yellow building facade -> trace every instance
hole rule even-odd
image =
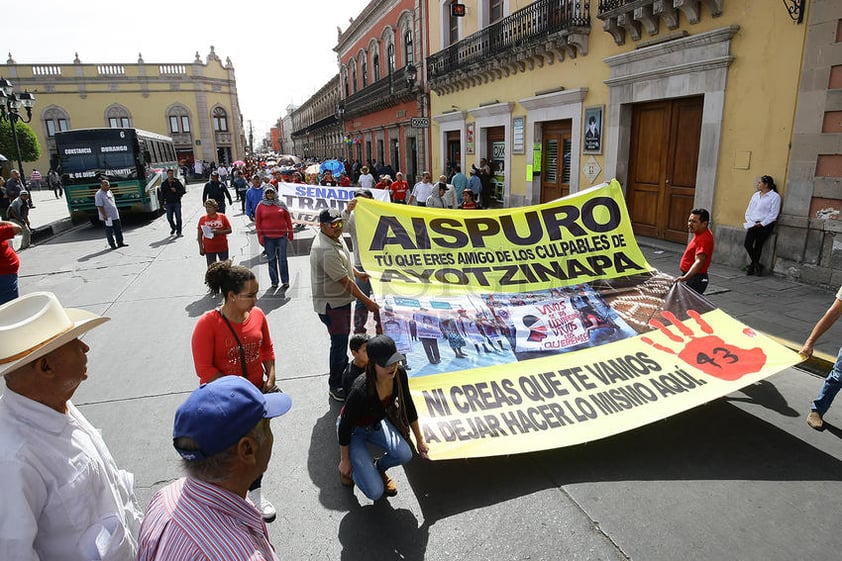
[[[824,38],[841,14],[831,15],[833,2],[818,0],[802,8],[800,24],[784,5],[744,0],[465,1],[465,17],[452,17],[449,0],[429,2],[430,56],[425,60],[432,121],[432,169],[444,171],[458,162],[466,173],[483,158],[491,162],[497,181],[497,203],[510,207],[537,203],[585,189],[615,176],[623,185],[636,234],[684,243],[687,239],[686,221],[691,208],[710,208],[717,245],[715,262],[743,263],[744,212],[760,175],[774,176],[782,196],[786,199],[797,108],[806,94],[801,77],[808,35],[835,45],[838,39]],[[828,265],[815,281],[830,282],[833,267]],[[815,77],[819,92],[827,91],[826,75]],[[810,177],[814,172],[806,162],[798,174]],[[799,236],[810,238],[806,225]],[[834,65],[826,60],[819,72]],[[799,192],[800,199],[816,196]],[[778,226],[789,220],[783,214]]]
[[[17,92],[30,91],[36,96],[31,125],[42,147],[42,158],[25,164],[24,176],[28,177],[33,168],[44,174],[56,165],[54,136],[57,131],[83,128],[106,127],[134,127],[173,137],[180,162],[188,165],[197,160],[228,163],[245,156],[245,139],[233,65],[229,58],[223,64],[212,48],[204,61],[197,52],[191,63],[145,63],[141,56],[135,64],[108,64],[84,63],[77,58],[70,64],[55,64],[47,63],[19,64],[10,57],[5,65],[0,65],[0,75],[13,83]],[[6,154],[11,161],[14,154]]]

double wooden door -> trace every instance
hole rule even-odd
[[[643,235],[683,243],[687,242],[687,218],[694,207],[696,175],[698,165],[703,103],[702,96],[637,104],[633,109],[629,163],[629,177],[627,189],[627,200],[635,234]]]
[[[545,122],[542,128],[541,189],[541,203],[548,202],[570,194],[570,162],[572,149],[571,130],[571,120]]]

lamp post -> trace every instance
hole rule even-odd
[[[32,118],[32,108],[35,99],[34,95],[25,90],[23,93],[16,94],[12,83],[4,78],[0,78],[0,119],[8,121],[10,124],[17,154],[18,169],[21,175],[24,175],[20,146],[16,130],[16,124],[19,120],[29,124]],[[25,108],[26,118],[20,115],[20,111],[21,107]]]

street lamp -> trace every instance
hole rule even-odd
[[[16,94],[12,83],[4,78],[0,78],[0,120],[4,120],[10,123],[17,154],[18,169],[22,176],[24,173],[19,143],[16,128],[16,124],[19,120],[29,124],[32,118],[32,108],[35,99],[34,95],[25,90],[23,93]],[[24,108],[26,113],[26,118],[22,117],[20,113],[20,108]]]

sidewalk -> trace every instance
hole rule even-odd
[[[709,272],[710,285],[705,295],[717,306],[744,323],[775,338],[798,351],[814,325],[832,303],[835,295],[833,291],[772,276],[747,276],[744,271],[714,263]],[[70,221],[65,199],[55,199],[52,191],[33,191],[33,201],[37,207],[30,212],[34,243],[73,227]],[[664,272],[675,276],[679,275],[678,263],[685,246],[656,239],[640,237],[638,241],[650,265]],[[822,376],[825,375],[834,361],[842,341],[842,322],[837,322],[820,340],[815,347],[815,357],[801,367]],[[309,243],[309,232],[302,232],[294,253],[306,252],[304,245]],[[188,185],[188,191],[200,188],[201,182]]]

